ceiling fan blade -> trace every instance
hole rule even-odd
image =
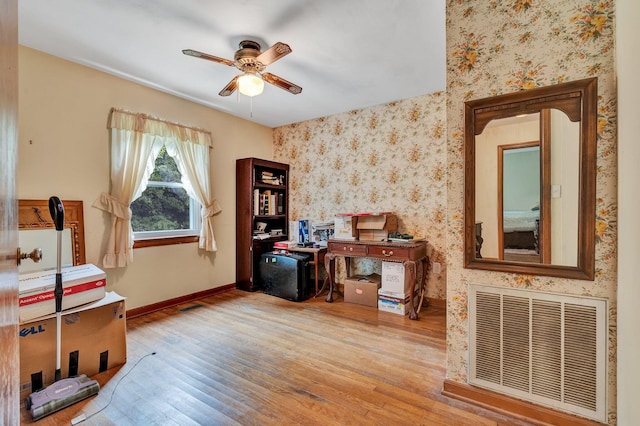
[[[241,75],[236,75],[219,93],[220,96],[228,96],[232,94],[237,88],[238,84],[237,85],[237,81],[240,76]]]
[[[184,49],[186,50],[182,50],[182,53],[189,56],[200,58],[220,63],[230,66],[234,66],[234,62],[230,60],[211,55],[197,51],[189,49]]]
[[[287,91],[293,94],[298,94],[302,92],[302,88],[276,75],[269,73],[263,73],[262,76],[264,81],[274,85]]]
[[[278,42],[272,46],[268,49],[260,54],[256,59],[264,65],[266,66],[270,64],[292,52],[290,46],[282,42]]]

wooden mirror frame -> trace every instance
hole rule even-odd
[[[588,280],[594,280],[595,272],[595,225],[596,177],[597,99],[597,77],[465,102],[464,121],[465,125],[464,132],[465,179],[464,196],[464,268]],[[497,119],[541,112],[544,109],[556,109],[565,113],[572,122],[580,121],[579,162],[579,178],[578,240],[577,267],[570,266],[476,258],[475,211],[476,200],[475,193],[476,154],[475,137],[483,132],[486,125],[491,121]],[[550,190],[549,184],[541,187],[541,195]]]
[[[71,229],[71,237],[73,265],[80,265],[86,263],[85,252],[84,226],[83,211],[83,201],[78,201],[62,200],[64,208],[64,227]],[[18,225],[18,230],[35,230],[45,228],[56,228],[50,214],[48,200],[19,200]]]

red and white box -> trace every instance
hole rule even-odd
[[[399,293],[386,291],[382,288],[378,290],[378,310],[388,312],[403,315],[409,314],[410,293]]]
[[[19,274],[19,311],[20,323],[39,317],[55,313],[55,297],[54,293],[56,278],[56,270],[48,270]],[[61,269],[63,289],[62,309],[64,310],[102,299],[106,293],[106,273],[91,263],[77,266],[66,267]]]
[[[293,248],[297,247],[297,242],[290,240],[286,241],[279,241],[274,243],[274,248],[277,249],[284,249]]]

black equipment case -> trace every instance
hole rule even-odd
[[[262,254],[259,269],[259,273],[264,293],[297,302],[305,300],[309,297],[309,278],[308,265],[310,256],[304,254],[283,252],[272,252]]]

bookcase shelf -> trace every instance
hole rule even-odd
[[[254,291],[262,287],[257,274],[260,257],[263,253],[273,250],[273,243],[288,239],[288,207],[289,165],[256,158],[245,158],[236,160],[236,288],[248,291]],[[254,238],[254,231],[259,229],[259,223],[266,225],[265,233],[279,229],[283,234],[262,239]],[[266,183],[262,180],[272,181],[278,183]]]
[[[269,189],[278,190],[285,190],[286,192],[287,187],[283,185],[275,185],[259,183],[257,183],[253,186],[256,188],[260,189],[264,189],[269,190]]]

